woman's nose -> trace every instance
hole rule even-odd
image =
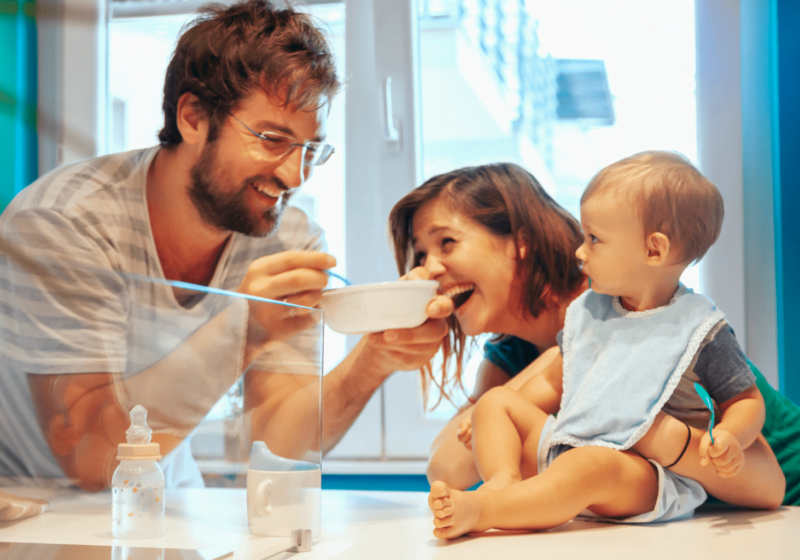
[[[425,260],[424,267],[429,274],[431,279],[436,279],[442,275],[446,272],[446,268],[441,260],[435,256],[431,255],[428,255]]]

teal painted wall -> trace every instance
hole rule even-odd
[[[796,0],[773,0],[775,6],[773,19],[777,74],[776,101],[778,126],[775,134],[773,158],[775,217],[778,341],[780,385],[783,393],[796,403],[800,403],[800,291],[793,284],[800,276],[800,244],[797,239],[796,221],[800,216],[800,139],[800,41],[800,3]]]
[[[36,129],[37,69],[37,43],[35,17],[35,2],[20,0],[0,0],[0,211],[5,208],[16,193],[37,178],[38,170],[38,149]]]

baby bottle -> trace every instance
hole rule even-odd
[[[161,458],[159,443],[150,443],[152,431],[146,424],[146,409],[138,404],[130,412],[131,424],[126,433],[127,443],[119,444],[117,459],[121,461],[112,478],[112,533],[115,538],[131,539],[160,537],[164,535],[165,510],[164,501],[164,488],[165,480],[161,469],[157,462]]]

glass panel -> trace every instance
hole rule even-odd
[[[165,72],[182,27],[193,18],[194,14],[113,19],[109,25],[109,46],[110,148],[113,153],[151,146],[157,143],[157,133],[163,125],[162,96]],[[342,91],[331,104],[327,125],[327,142],[335,146],[335,152],[325,164],[315,168],[312,177],[292,198],[291,204],[300,208],[325,231],[329,252],[337,258],[336,270],[346,276],[344,213],[345,196],[344,181],[345,148],[344,135],[344,110],[346,93]],[[311,4],[304,8],[317,18],[317,23],[324,31],[336,58],[338,75],[344,80],[345,74],[344,34],[345,22],[344,3]],[[345,356],[345,336],[326,329],[325,363],[334,366]],[[221,418],[229,404],[222,402],[213,411],[213,417]]]
[[[31,393],[19,392],[19,399],[35,402],[26,408],[23,402],[0,418],[9,437],[0,450],[0,474],[6,474],[16,466],[30,471],[26,476],[0,478],[0,485],[54,487],[102,490],[114,471],[113,494],[107,491],[88,501],[72,493],[39,493],[66,513],[74,506],[93,519],[76,530],[86,532],[77,542],[92,543],[99,532],[134,526],[138,516],[158,517],[144,502],[167,507],[165,547],[218,548],[216,528],[224,527],[243,537],[232,546],[236,551],[274,553],[289,547],[292,530],[309,530],[314,537],[320,532],[321,446],[322,311],[221,290],[108,270],[90,260],[91,252],[69,260],[52,252],[48,238],[29,236],[23,244],[19,238],[0,240],[0,263],[9,282],[0,285],[0,301],[21,300],[15,307],[16,329],[4,334],[2,351],[14,361],[2,365],[7,388],[26,381]],[[201,494],[173,489],[201,487],[245,487],[231,494]],[[208,418],[208,413],[222,397],[225,407],[222,418]],[[239,521],[248,519],[252,533],[277,539],[253,540]],[[20,420],[33,414],[33,407],[40,423],[20,428]],[[148,464],[155,470],[152,479],[134,480]],[[161,476],[152,459],[161,452]],[[136,405],[143,405],[147,415],[136,416]],[[121,508],[133,508],[127,516],[116,517]],[[49,512],[47,523],[60,523]],[[135,474],[118,475],[123,467]]]
[[[665,2],[636,0],[446,0],[419,0],[420,62],[423,179],[463,166],[503,161],[525,166],[560,204],[578,217],[580,195],[591,177],[604,166],[636,152],[653,149],[676,150],[696,162],[694,1],[686,0]],[[691,287],[699,289],[699,269],[694,267],[687,269],[683,280]],[[450,408],[435,415],[444,417],[454,411]],[[474,373],[466,372],[465,379],[474,378]],[[473,369],[480,360],[471,361]]]

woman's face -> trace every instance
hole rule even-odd
[[[520,315],[515,277],[516,259],[516,249],[511,237],[498,236],[473,220],[451,209],[437,198],[423,205],[415,214],[412,225],[413,237],[412,241],[416,264],[424,268],[428,277],[440,283],[440,293],[451,297],[456,307],[455,314],[463,330],[467,335],[472,336],[487,332],[505,332],[512,315]]]

